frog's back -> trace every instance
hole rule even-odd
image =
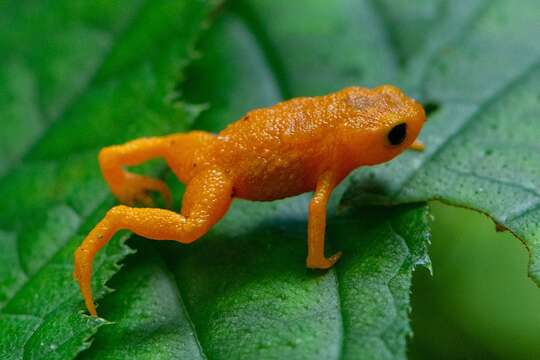
[[[215,150],[216,162],[233,173],[239,187],[235,191],[237,196],[254,200],[264,200],[295,195],[312,189],[319,169],[327,160],[333,138],[333,129],[335,125],[335,116],[329,116],[329,112],[338,110],[336,96],[297,98],[277,104],[271,107],[251,111],[218,134]]]
[[[233,138],[239,141],[268,146],[276,142],[289,141],[296,142],[306,137],[312,138],[317,136],[333,127],[332,123],[328,121],[327,113],[329,103],[335,100],[330,96],[323,96],[319,97],[307,97],[297,98],[282,102],[270,107],[253,110],[248,113],[240,119],[232,123],[218,135]]]

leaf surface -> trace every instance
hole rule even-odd
[[[0,49],[3,55],[0,70],[0,85],[2,118],[7,118],[7,131],[1,133],[0,182],[1,211],[0,216],[0,344],[0,358],[72,358],[89,344],[88,339],[105,320],[82,315],[80,294],[71,276],[74,249],[95,223],[114,202],[99,173],[96,158],[99,147],[145,135],[166,133],[187,129],[194,112],[172,103],[171,94],[180,71],[190,58],[190,50],[212,6],[203,2],[143,1],[97,2],[12,2],[3,3],[0,13]],[[117,262],[130,251],[122,244],[125,234],[109,244],[95,262],[94,288],[99,297],[106,292],[105,282],[118,270]]]
[[[174,358],[191,359],[206,359],[203,352],[173,276],[161,257],[146,239],[134,238],[131,243],[137,248],[137,255],[128,257],[125,268],[120,271],[108,285],[118,290],[106,296],[100,305],[99,312],[110,315],[107,319],[113,323],[101,328],[94,339],[91,349],[82,353],[80,358],[115,359],[123,358],[152,359],[170,359]]]
[[[395,204],[436,199],[451,204],[478,210],[489,215],[501,227],[509,230],[523,241],[531,253],[529,275],[540,285],[540,155],[536,141],[540,135],[540,127],[537,120],[540,109],[538,86],[540,82],[540,46],[534,35],[540,31],[540,8],[535,1],[524,1],[517,7],[510,1],[481,2],[471,19],[446,46],[436,48],[428,55],[419,55],[411,59],[411,64],[424,62],[425,66],[418,81],[409,76],[410,83],[416,83],[417,92],[437,106],[437,111],[432,114],[421,135],[428,148],[422,155],[406,154],[397,161],[355,173],[353,186],[346,195],[345,203]],[[431,58],[429,63],[421,58]]]
[[[385,208],[351,212],[333,217],[329,223],[328,242],[347,254],[335,269],[325,272],[312,272],[305,269],[306,239],[305,209],[308,198],[300,197],[274,204],[254,204],[238,201],[230,211],[230,215],[201,240],[189,247],[174,243],[160,246],[163,260],[154,256],[151,248],[142,248],[137,261],[130,261],[114,279],[112,284],[118,291],[105,298],[100,309],[102,316],[118,322],[99,332],[92,347],[83,353],[83,358],[99,359],[132,356],[139,358],[169,358],[187,354],[191,358],[328,358],[355,358],[358,353],[374,359],[404,358],[406,337],[410,331],[408,323],[410,282],[413,267],[427,263],[426,244],[429,238],[427,208],[418,205],[389,210]],[[194,333],[198,339],[199,349],[192,344]],[[151,267],[152,273],[144,272]]]

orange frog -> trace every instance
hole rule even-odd
[[[408,148],[420,150],[422,146],[416,139],[425,121],[425,113],[422,106],[393,86],[385,85],[373,89],[350,87],[326,96],[295,98],[268,108],[253,110],[216,135],[201,131],[138,139],[125,144],[102,149],[99,155],[99,162],[104,177],[116,197],[122,202],[130,205],[136,202],[151,204],[148,191],[159,191],[170,207],[171,199],[170,191],[162,181],[130,173],[124,170],[125,166],[137,165],[149,159],[159,157],[163,158],[181,182],[187,185],[180,214],[169,210],[154,208],[138,208],[121,205],[113,207],[88,235],[76,251],[74,276],[79,285],[90,315],[96,315],[90,284],[93,258],[118,230],[126,229],[146,238],[156,240],[173,240],[183,243],[190,243],[201,237],[224,216],[234,198],[263,201],[274,200],[314,191],[309,207],[307,268],[328,269],[340,258],[341,252],[327,258],[324,253],[326,206],[332,191],[351,171],[361,166],[377,164],[390,160]]]

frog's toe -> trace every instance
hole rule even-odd
[[[338,261],[342,254],[342,252],[340,251],[333,255],[328,258],[322,257],[318,259],[310,259],[308,256],[307,263],[307,267],[313,269],[328,269],[330,268]]]

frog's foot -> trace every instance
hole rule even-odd
[[[168,187],[163,181],[135,174],[127,173],[125,179],[120,186],[112,188],[112,191],[120,202],[132,206],[139,204],[148,207],[153,207],[154,203],[149,193],[152,192],[158,192],[162,197],[165,204],[166,208],[171,208],[172,204],[172,197],[170,189]]]
[[[92,294],[91,283],[92,265],[94,256],[101,247],[108,242],[114,233],[111,228],[111,224],[108,219],[104,219],[90,232],[83,242],[80,247],[77,248],[74,258],[74,268],[73,277],[78,283],[86,305],[89,312],[92,316],[97,316]]]
[[[328,258],[322,257],[316,258],[312,258],[308,257],[306,263],[308,268],[315,269],[327,269],[332,267],[340,258],[342,254],[342,252],[340,251]]]

